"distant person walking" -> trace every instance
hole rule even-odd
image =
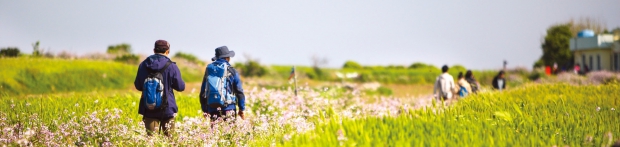
[[[469,83],[471,88],[471,92],[472,94],[476,94],[478,92],[480,85],[476,79],[475,79],[473,74],[471,70],[468,70],[465,75],[465,80]]]
[[[244,119],[245,101],[245,96],[243,91],[242,82],[238,73],[230,64],[230,58],[235,57],[235,52],[230,50],[225,46],[216,48],[215,53],[215,57],[212,58],[213,63],[209,64],[206,69],[201,88],[200,99],[201,106],[204,116],[208,118],[212,121],[222,118],[226,120],[236,117],[237,115],[243,119]],[[238,112],[237,111],[237,106],[239,107]]]
[[[448,73],[449,68],[445,64],[442,68],[442,74],[437,77],[434,88],[433,93],[437,100],[439,101],[452,99],[453,95],[453,90],[455,89],[455,85],[453,77]]]
[[[466,97],[471,91],[471,85],[466,81],[463,73],[459,71],[458,78],[457,82],[459,86],[459,91],[458,93],[460,97]]]
[[[143,120],[148,135],[150,136],[158,130],[163,131],[164,135],[170,137],[170,130],[174,129],[174,118],[177,114],[178,110],[173,89],[179,91],[185,91],[185,83],[181,77],[180,71],[176,64],[167,57],[170,52],[170,44],[164,40],[157,40],[155,43],[154,52],[155,54],[148,57],[139,65],[138,71],[134,83],[137,90],[142,91],[138,112],[143,116]]]
[[[506,85],[506,81],[504,77],[505,77],[505,73],[504,71],[500,71],[494,78],[492,82],[492,84],[494,88],[495,89],[501,91],[505,89]]]

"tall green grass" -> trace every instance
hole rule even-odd
[[[492,92],[469,97],[450,107],[444,108],[428,108],[423,110],[409,111],[403,110],[403,114],[391,117],[368,117],[364,119],[355,120],[344,118],[330,120],[310,132],[293,136],[289,141],[280,142],[278,146],[554,146],[610,146],[614,140],[620,140],[620,110],[617,110],[620,103],[620,85],[590,86],[552,85],[540,85],[527,87],[503,93]]]
[[[22,58],[0,58],[0,82],[0,95],[41,94],[59,92],[72,92],[93,91],[113,89],[120,89],[133,87],[138,65],[133,65],[110,61],[90,60],[81,59],[77,60],[20,57]],[[189,82],[197,82],[202,80],[204,69],[190,68],[183,65],[179,65],[184,81]]]
[[[56,92],[79,91],[86,91],[108,89],[112,89],[127,88],[134,80],[137,67],[115,62],[107,61],[81,60],[70,60],[42,58],[2,58],[0,61],[0,72],[2,76],[0,79],[0,95],[36,94]]]

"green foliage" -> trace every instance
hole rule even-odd
[[[537,85],[511,91],[486,93],[471,96],[450,107],[434,107],[417,110],[404,110],[399,116],[371,117],[360,119],[335,118],[321,124],[314,130],[306,133],[293,135],[290,140],[279,142],[277,146],[610,146],[616,139],[611,134],[620,134],[620,126],[615,123],[620,121],[618,108],[620,101],[615,95],[620,95],[620,85],[592,86],[548,85]]]
[[[18,57],[20,54],[20,50],[18,48],[14,47],[7,47],[9,48],[4,48],[0,49],[0,57]]]
[[[372,90],[366,91],[366,94],[371,95],[381,95],[388,96],[393,95],[393,93],[392,89],[391,89],[387,87],[381,86],[376,89],[377,90]]]
[[[40,94],[58,92],[67,92],[71,91],[75,92],[114,89],[121,89],[133,86],[138,66],[125,64],[109,61],[81,60],[69,60],[41,58],[2,58],[0,61],[0,70],[0,96],[7,95]],[[202,80],[204,73],[204,69],[189,68],[183,65],[177,65],[182,73],[182,77],[185,82],[198,82]]]
[[[234,67],[239,71],[242,76],[247,77],[261,77],[267,74],[268,70],[257,61],[255,60],[249,60],[244,63],[236,63]]]
[[[124,43],[121,44],[113,45],[108,46],[107,53],[110,54],[122,55],[126,54],[130,54],[131,52],[131,45]]]
[[[134,65],[137,65],[139,62],[139,56],[138,56],[134,54],[125,54],[115,57],[114,61],[126,63]]]
[[[428,68],[433,69],[438,69],[438,68],[430,64],[423,63],[421,62],[416,62],[409,66],[410,69],[430,69]]]
[[[204,62],[199,60],[195,55],[188,53],[181,52],[177,52],[174,56],[174,58],[179,58],[184,59],[188,61],[196,64],[203,65],[204,63]]]
[[[41,55],[43,54],[42,51],[40,49],[40,41],[36,41],[36,42],[32,44],[33,48],[33,51],[32,56],[37,57],[43,56]]]
[[[540,59],[534,63],[533,68],[541,68],[545,66],[545,64],[544,60]]]
[[[362,69],[363,67],[358,63],[354,61],[346,61],[344,65],[343,66],[344,69]]]
[[[555,63],[559,65],[565,65],[569,63],[573,60],[573,55],[569,48],[569,42],[572,37],[571,30],[570,31],[571,25],[569,24],[563,24],[557,25],[551,27],[547,30],[547,34],[542,45],[543,54],[541,58],[543,64],[549,66]]]
[[[113,89],[126,88],[133,83],[138,66],[132,66],[124,64],[107,61],[77,60],[69,60],[38,58],[2,58],[0,62],[0,74],[3,74],[0,78],[0,95],[38,94],[55,92],[82,91],[88,91],[102,89]]]
[[[455,73],[461,72],[465,73],[466,70],[467,72],[467,68],[463,67],[465,66],[460,65],[456,64],[458,65],[454,65],[448,69],[450,70],[448,71],[455,71]]]

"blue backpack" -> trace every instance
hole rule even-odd
[[[207,66],[206,71],[205,78],[207,79],[205,85],[206,83],[205,89],[206,93],[202,97],[207,99],[207,106],[214,108],[222,107],[226,107],[231,104],[235,104],[236,100],[236,96],[232,93],[230,85],[230,81],[229,77],[233,74],[229,72],[229,68],[228,64],[222,61],[215,61]]]
[[[142,95],[147,107],[147,110],[161,110],[161,109],[166,107],[167,103],[167,101],[166,97],[164,93],[164,89],[163,74],[162,74],[171,63],[171,61],[168,61],[164,67],[158,71],[154,71],[150,69],[147,70],[149,70],[149,74],[145,80],[143,87]]]

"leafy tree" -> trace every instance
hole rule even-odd
[[[348,62],[347,60],[343,66],[344,69],[362,69],[363,67],[358,63],[354,61],[349,60]]]
[[[555,63],[559,65],[566,65],[570,63],[573,59],[573,55],[569,48],[569,39],[573,36],[570,29],[572,24],[561,24],[550,27],[547,31],[547,35],[544,39],[542,46],[543,54],[541,58],[543,64],[549,66]]]
[[[7,47],[9,48],[4,48],[0,49],[0,57],[16,57],[20,55],[20,50],[18,48],[14,47]]]
[[[113,54],[122,55],[131,53],[131,45],[124,43],[121,44],[113,45],[108,46],[107,53],[109,54]]]
[[[544,66],[544,61],[541,59],[540,59],[534,63],[533,67],[535,68],[539,68]]]
[[[42,55],[42,51],[40,49],[40,41],[36,41],[36,42],[32,44],[33,48],[33,52],[32,56],[37,57],[41,56]]]

